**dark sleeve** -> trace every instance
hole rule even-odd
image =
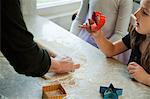
[[[18,73],[24,74],[28,76],[42,76],[46,73],[47,73],[49,69],[51,64],[51,60],[46,50],[39,48],[37,44],[33,41],[33,35],[29,32],[28,32],[25,24],[23,18],[20,7],[20,3],[19,0],[3,0],[3,11],[2,22],[3,26],[2,35],[2,52],[9,62],[14,68]]]
[[[127,34],[126,36],[122,38],[123,43],[127,46],[126,47],[130,49],[131,48],[130,43],[130,34]]]

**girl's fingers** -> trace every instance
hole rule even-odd
[[[90,33],[97,31],[97,30],[96,26],[97,28],[96,23],[93,23],[95,22],[89,19],[89,22],[84,24],[85,25],[81,25],[78,27],[85,29]],[[94,29],[93,27],[94,25]]]
[[[134,65],[128,65],[127,69],[129,70],[127,71],[132,70],[136,69]]]
[[[90,19],[88,19],[89,24],[91,25],[95,23],[94,20]]]
[[[85,29],[89,32],[91,32],[90,25],[89,27],[86,23],[86,25],[81,25],[78,27]]]
[[[135,72],[134,68],[133,70],[132,70],[127,71],[131,74],[135,73]]]
[[[135,62],[130,62],[129,65],[136,65],[134,66],[139,65]]]
[[[88,26],[84,25],[79,25],[80,28],[86,28]]]
[[[128,70],[135,69],[137,68],[138,64],[134,62],[130,62],[128,66]]]
[[[87,28],[86,29],[90,34],[91,32],[91,24],[90,26],[87,22],[86,24]]]

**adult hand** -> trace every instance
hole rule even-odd
[[[51,66],[49,71],[51,72],[60,73],[64,73],[74,71],[74,70],[79,68],[80,66],[80,64],[75,64],[71,58],[67,57],[62,57],[64,58],[51,58]]]

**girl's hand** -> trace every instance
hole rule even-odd
[[[149,75],[144,69],[144,68],[135,62],[130,62],[128,66],[128,70],[132,77],[139,82],[146,84],[147,80],[147,79],[149,76]]]
[[[92,33],[90,34],[96,36],[98,32],[102,32],[101,31],[102,26],[105,24],[105,16],[100,13],[102,12],[93,12],[92,19],[88,19],[88,23],[86,23],[80,26],[81,28],[85,29],[90,33]]]
[[[99,30],[97,29],[93,29],[92,26],[95,28],[97,26],[95,22],[91,19],[88,19],[88,23],[85,24],[80,26],[82,28],[87,30],[90,34],[91,35],[95,38],[103,37],[103,33],[100,28]]]
[[[83,23],[85,24],[78,26],[80,27],[84,29],[85,29],[90,33],[98,31],[99,30],[94,30],[92,29],[92,25],[96,27],[97,26],[94,20],[92,19],[88,19],[88,23]]]

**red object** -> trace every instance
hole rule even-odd
[[[104,15],[103,16],[101,12],[93,12],[92,17],[92,18],[95,22],[95,23],[91,25],[91,27],[92,31],[96,31],[100,29],[101,29],[101,28],[105,23],[106,17]]]

